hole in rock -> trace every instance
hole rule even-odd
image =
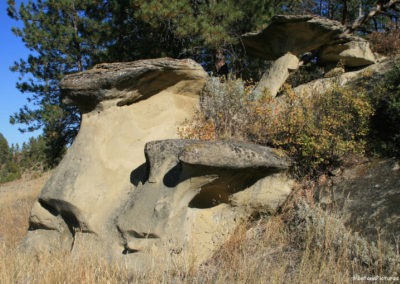
[[[212,186],[207,186],[209,187],[205,187],[190,201],[189,206],[191,208],[197,208],[202,209],[211,208],[216,206],[222,203],[228,203],[229,201],[229,193],[223,189],[219,188],[219,189]]]
[[[230,195],[231,195],[244,190],[255,184],[259,180],[267,176],[276,172],[276,169],[249,168],[243,169],[226,169],[202,167],[203,175],[209,174],[213,174],[220,177],[203,186],[198,194],[193,197],[188,206],[191,208],[205,209],[215,207],[222,203],[229,203]]]
[[[71,212],[67,211],[64,211],[64,210],[60,212],[60,214],[67,225],[69,229],[72,234],[75,234],[76,231],[81,231],[81,226],[79,221],[75,215]]]
[[[125,248],[122,253],[122,254],[126,255],[128,254],[137,253],[141,251],[135,249]]]

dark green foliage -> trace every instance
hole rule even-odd
[[[20,173],[18,165],[13,161],[13,153],[11,149],[10,149],[7,141],[4,136],[0,133],[0,183],[11,181],[20,177]]]
[[[21,173],[18,165],[14,162],[7,162],[0,170],[0,183],[3,183],[15,180],[21,178]]]
[[[16,87],[23,93],[27,94],[30,105],[26,105],[11,117],[9,122],[28,125],[20,131],[32,131],[42,128],[47,146],[52,149],[48,157],[49,165],[54,165],[64,152],[66,145],[71,143],[77,132],[80,122],[80,116],[76,108],[62,104],[59,99],[59,82],[65,74],[81,71],[92,65],[95,59],[100,57],[104,49],[100,42],[104,36],[102,27],[105,14],[102,9],[103,1],[80,1],[67,0],[59,1],[45,1],[40,0],[23,2],[17,11],[14,5],[14,1],[9,1],[8,15],[12,18],[23,22],[23,28],[14,28],[13,32],[22,39],[25,45],[31,52],[27,59],[21,59],[15,62],[11,69],[22,75]]]
[[[0,133],[0,164],[4,164],[8,161],[10,153],[10,151],[8,143],[4,136]]]
[[[48,157],[46,153],[48,150],[43,135],[36,138],[30,138],[28,142],[23,144],[20,149],[18,145],[12,145],[9,148],[7,141],[0,132],[0,153],[1,157],[0,164],[0,183],[11,181],[20,178],[23,172],[43,172],[50,163],[47,161]]]
[[[372,121],[372,128],[373,134],[371,138],[371,143],[374,151],[380,154],[400,157],[400,60],[398,60],[393,69],[385,75],[383,79],[377,85],[372,93],[372,100],[375,106],[375,114]]]
[[[188,1],[178,0],[167,1],[163,0],[135,0],[133,1],[108,1],[108,7],[112,16],[109,22],[113,31],[114,39],[109,41],[107,61],[126,61],[138,59],[161,57],[185,58],[189,57],[203,64],[208,71],[212,71],[214,66],[214,58],[216,50],[222,50],[225,54],[231,68],[237,73],[242,72],[246,63],[244,50],[239,40],[240,35],[251,30],[255,30],[267,25],[274,12],[274,6],[272,1],[261,0],[249,1],[214,1],[192,0]]]
[[[46,152],[46,145],[43,136],[40,136],[36,138],[30,138],[28,142],[23,144],[21,150],[16,153],[18,158],[17,160],[20,167],[25,170],[36,171],[42,171],[49,163],[47,160],[48,156]]]

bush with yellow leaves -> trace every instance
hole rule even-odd
[[[216,78],[212,78],[207,84],[201,98],[201,107],[192,120],[187,122],[179,129],[179,133],[182,138],[210,140],[219,139],[232,139],[252,142],[285,150],[294,161],[294,173],[298,176],[316,174],[339,164],[342,157],[348,153],[364,153],[366,146],[366,140],[369,130],[369,122],[373,112],[373,108],[364,90],[336,87],[324,94],[313,94],[309,96],[297,96],[289,85],[283,85],[282,96],[274,99],[266,93],[263,97],[257,100],[253,100],[251,93],[253,86],[239,79],[221,82]]]

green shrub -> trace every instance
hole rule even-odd
[[[188,121],[185,126],[180,129],[180,135],[184,138],[201,139],[205,136],[209,139],[227,139],[244,140],[285,150],[293,159],[295,163],[294,172],[298,177],[318,173],[338,164],[343,156],[350,152],[357,153],[364,153],[366,146],[366,139],[369,129],[369,120],[374,110],[366,95],[362,90],[353,91],[349,89],[336,87],[322,95],[296,96],[290,86],[285,85],[283,89],[284,95],[278,98],[272,98],[267,94],[256,102],[251,99],[251,86],[247,86],[242,80],[229,80],[223,83],[212,79],[207,85],[202,97],[201,110],[192,121]]]
[[[375,114],[372,119],[372,126],[371,145],[374,152],[381,155],[390,156],[400,156],[400,58],[395,64],[393,69],[384,76],[378,83],[371,93],[372,100],[375,110]]]
[[[10,161],[3,165],[0,170],[0,183],[3,183],[15,180],[21,178],[21,174],[19,166],[15,163]]]
[[[324,94],[314,94],[310,96],[297,96],[290,87],[286,85],[281,101],[274,99],[267,104],[263,103],[259,104],[253,112],[257,117],[253,128],[249,128],[250,137],[255,137],[254,142],[265,144],[284,149],[295,161],[295,173],[299,175],[314,174],[328,169],[339,164],[343,156],[349,153],[364,153],[366,146],[366,139],[369,129],[369,119],[374,111],[365,93],[361,90],[353,90],[345,88],[334,87]]]

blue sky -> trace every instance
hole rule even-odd
[[[21,24],[9,18],[6,11],[7,5],[6,0],[0,0],[0,32],[1,38],[0,61],[0,133],[2,133],[8,141],[10,145],[12,144],[26,142],[31,137],[39,134],[28,133],[22,134],[18,131],[18,125],[11,125],[9,122],[9,117],[27,103],[26,96],[18,91],[15,86],[18,80],[19,73],[11,72],[9,68],[12,66],[14,61],[17,61],[21,58],[27,58],[29,50],[24,45],[22,41],[11,32],[11,27]],[[16,1],[18,7],[22,0]]]

